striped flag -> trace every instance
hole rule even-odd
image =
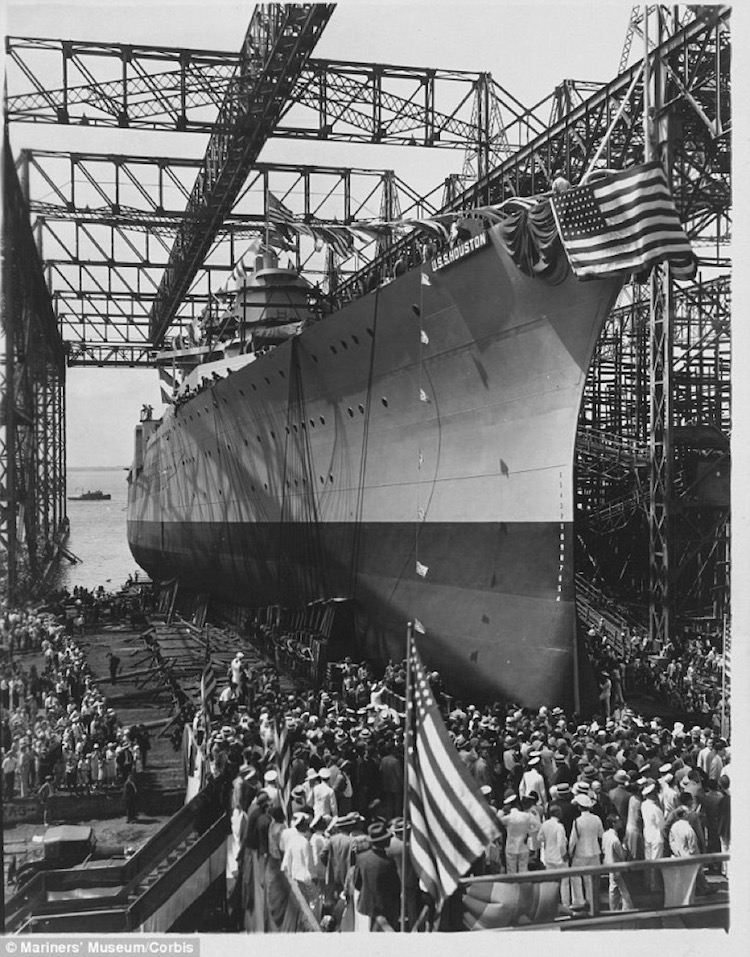
[[[283,713],[276,715],[274,729],[274,735],[276,758],[276,768],[278,776],[278,782],[280,805],[284,813],[285,820],[288,826],[290,821],[291,787],[291,777],[290,773],[291,759],[291,744],[285,717]]]
[[[603,174],[600,179],[551,195],[552,207],[560,236],[575,275],[580,278],[594,277],[617,273],[639,272],[665,260],[669,261],[676,279],[692,279],[696,271],[696,260],[689,241],[680,222],[662,166],[657,161],[619,172]]]
[[[269,222],[281,227],[294,225],[295,220],[293,212],[278,199],[270,190],[267,194],[267,215]]]
[[[211,701],[215,693],[217,685],[217,680],[210,661],[208,661],[205,666],[201,676],[200,687],[201,703],[204,710],[209,711]]]
[[[164,405],[169,405],[173,401],[177,386],[176,378],[173,371],[163,366],[159,366],[159,372],[160,388],[162,401]]]
[[[411,743],[407,756],[408,813],[411,826],[410,851],[413,863],[423,886],[439,905],[454,892],[460,879],[500,832],[496,816],[479,791],[476,783],[460,759],[446,731],[413,638],[409,636],[409,659],[411,696],[407,706]]]

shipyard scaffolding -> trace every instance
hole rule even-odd
[[[271,189],[304,222],[357,224],[358,219],[429,216],[546,192],[558,176],[575,184],[591,168],[617,169],[644,161],[644,49],[649,51],[649,70],[660,85],[659,148],[666,149],[675,201],[699,257],[699,277],[693,286],[673,285],[668,313],[670,363],[656,366],[647,287],[631,283],[604,329],[587,384],[577,446],[578,569],[589,599],[611,592],[634,621],[651,630],[698,627],[714,630],[729,620],[729,445],[731,152],[729,7],[652,7],[632,15],[617,77],[603,84],[565,80],[543,101],[528,110],[486,74],[316,59],[310,54],[330,12],[330,7],[259,5],[239,53],[9,37],[8,58],[23,83],[5,99],[8,122],[212,134],[205,157],[197,159],[26,150],[19,155],[59,325],[73,365],[152,365],[157,344],[186,330],[215,303],[214,293],[249,239],[261,233]],[[462,173],[453,175],[422,197],[390,171],[258,163],[259,148],[268,138],[467,150]],[[339,301],[373,278],[390,276],[411,243],[406,239],[329,261]],[[669,443],[657,458],[649,445],[654,429],[655,406]],[[668,514],[654,521],[653,488],[667,492]],[[647,612],[656,585],[669,608],[667,616]],[[672,560],[656,568],[655,529]],[[316,191],[336,202],[317,204],[311,183],[322,183]],[[121,78],[98,66],[119,63]],[[298,244],[289,254],[307,268]],[[157,182],[146,187],[145,167],[153,171]]]
[[[2,312],[2,361],[0,365],[0,541],[3,551],[3,591],[10,604],[31,596],[42,584],[67,540],[67,520],[65,508],[65,351],[44,279],[42,264],[30,225],[28,211],[6,136],[3,145]]]

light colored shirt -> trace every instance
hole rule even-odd
[[[538,842],[540,846],[542,863],[548,868],[563,867],[567,857],[567,839],[564,826],[557,818],[551,817],[542,824],[538,836]]]
[[[303,833],[294,828],[287,830],[284,834],[284,855],[282,861],[282,870],[287,876],[304,884],[312,881],[314,865],[312,850],[310,843]]]
[[[573,821],[569,842],[569,849],[571,858],[596,857],[600,854],[601,842],[603,835],[603,826],[600,818],[584,808],[579,817]]]
[[[602,844],[603,864],[611,864],[623,862],[626,858],[626,854],[621,842],[617,833],[613,828],[610,828],[603,833]]]
[[[528,849],[528,842],[529,836],[536,833],[539,829],[539,821],[535,816],[513,807],[509,813],[500,812],[497,816],[507,831],[506,845],[506,852],[513,854],[521,853]]]
[[[697,855],[699,851],[698,844],[694,829],[686,819],[682,818],[675,821],[672,826],[669,833],[669,843],[673,856],[678,857],[685,857]]]
[[[664,814],[659,804],[652,800],[643,800],[641,807],[641,814],[643,822],[643,833],[644,841],[648,844],[656,844],[663,842]]]

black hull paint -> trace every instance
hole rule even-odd
[[[356,599],[362,630],[358,651],[377,660],[403,657],[406,619],[416,617],[429,635],[420,641],[427,664],[449,676],[454,691],[477,698],[502,696],[530,704],[571,703],[574,660],[569,631],[574,612],[571,569],[550,558],[571,542],[572,527],[555,523],[490,523],[414,524],[369,523],[357,528],[349,523],[319,525],[250,523],[224,525],[155,523],[128,529],[137,562],[155,578],[177,578],[186,588],[250,607],[271,604],[295,607],[315,599],[332,597]],[[432,556],[425,578],[416,573],[417,552]],[[508,649],[525,661],[522,668],[511,666]],[[462,635],[454,634],[456,619],[462,622]],[[294,556],[293,562],[279,556]]]

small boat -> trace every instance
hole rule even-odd
[[[111,499],[111,494],[107,493],[97,489],[97,490],[83,492],[79,495],[69,496],[67,500],[74,501],[102,501]]]

